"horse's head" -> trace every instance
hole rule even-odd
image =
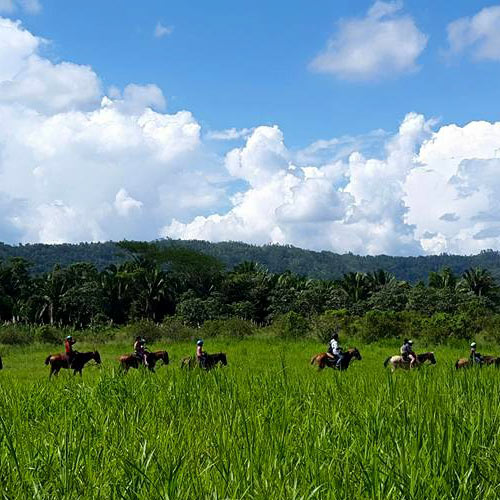
[[[351,357],[360,361],[362,360],[362,357],[358,349],[356,348],[352,348],[347,351],[351,353]]]
[[[431,363],[432,364],[436,364],[437,362],[435,357],[434,352],[430,352],[429,355],[429,359]]]
[[[100,355],[98,351],[94,351],[93,356],[93,358],[97,364],[101,364],[101,359]]]
[[[165,365],[168,365],[169,363],[169,359],[168,352],[166,351],[162,351],[161,355],[161,359]]]

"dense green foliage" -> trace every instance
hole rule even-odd
[[[4,369],[0,374],[0,474],[4,499],[191,499],[195,498],[312,499],[497,499],[500,483],[499,456],[500,371],[490,368],[456,372],[452,363],[467,351],[467,344],[436,349],[437,365],[391,375],[382,366],[383,360],[397,350],[397,344],[357,344],[363,357],[346,372],[318,371],[309,365],[309,358],[322,348],[312,341],[242,340],[210,340],[206,347],[211,353],[220,350],[227,352],[229,366],[209,372],[180,370],[178,360],[193,351],[193,343],[156,344],[156,348],[167,347],[173,363],[159,369],[155,376],[133,370],[123,377],[117,369],[116,356],[131,349],[129,345],[112,343],[99,347],[103,363],[101,370],[91,365],[85,369],[82,379],[64,373],[49,382],[47,367],[43,365],[47,347],[3,348]],[[80,346],[83,351],[94,347],[90,344]]]
[[[52,328],[89,329],[98,337],[101,331],[105,340],[114,326],[140,322],[147,338],[187,338],[194,335],[189,328],[205,327],[207,336],[228,335],[228,331],[235,330],[235,337],[251,335],[249,328],[273,326],[281,337],[294,338],[309,336],[324,340],[335,330],[358,336],[365,341],[412,335],[426,337],[435,342],[473,337],[482,332],[495,337],[500,303],[497,284],[489,271],[482,269],[468,269],[459,277],[448,268],[430,274],[427,285],[421,282],[413,285],[381,270],[371,273],[351,272],[336,280],[323,280],[304,277],[288,271],[280,274],[272,273],[259,264],[245,261],[227,272],[216,258],[182,247],[161,246],[146,243],[122,242],[119,249],[128,257],[122,263],[100,270],[90,263],[76,263],[66,267],[55,266],[50,272],[32,275],[30,263],[18,257],[0,264],[0,320],[6,325],[0,332],[0,342],[11,343],[22,343],[38,340],[51,342],[57,335]],[[149,334],[148,329],[158,329],[160,324],[164,331]],[[13,324],[22,326],[15,330]]]
[[[323,279],[337,279],[350,272],[372,272],[383,269],[400,279],[413,283],[427,279],[429,273],[445,268],[450,268],[455,274],[460,275],[469,268],[483,268],[490,271],[496,279],[500,279],[500,254],[495,251],[484,251],[477,255],[469,256],[450,255],[446,254],[430,256],[410,257],[394,257],[385,255],[373,256],[342,255],[326,251],[319,252],[306,250],[287,245],[269,245],[259,246],[236,242],[211,243],[206,241],[162,240],[156,243],[165,247],[187,248],[216,258],[225,265],[226,269],[230,269],[246,261],[258,262],[272,273],[282,273],[288,270],[299,275]],[[33,263],[32,271],[36,273],[48,272],[56,265],[66,267],[76,262],[88,262],[94,264],[99,271],[111,265],[119,265],[127,258],[126,253],[114,242],[90,243],[53,245],[41,244],[30,244],[15,246],[0,244],[0,260],[7,260],[12,257],[21,257]]]

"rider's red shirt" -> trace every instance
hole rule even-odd
[[[72,352],[72,346],[74,343],[74,341],[71,341],[67,339],[65,341],[65,350],[66,354],[71,354]]]

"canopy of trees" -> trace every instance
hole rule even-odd
[[[118,261],[101,268],[93,262],[72,263],[66,266],[56,265],[49,271],[34,274],[32,264],[23,258],[15,257],[0,262],[0,321],[7,322],[69,326],[79,328],[103,324],[118,325],[141,319],[162,322],[166,317],[174,315],[187,325],[198,326],[206,321],[235,317],[264,326],[275,319],[293,313],[307,319],[333,310],[357,317],[378,311],[398,313],[413,311],[430,317],[438,313],[457,314],[475,311],[497,311],[500,305],[498,290],[493,274],[484,268],[469,268],[457,275],[450,267],[429,272],[428,285],[422,281],[415,284],[399,279],[388,270],[349,271],[336,279],[315,279],[292,271],[272,272],[258,262],[244,261],[229,269],[214,256],[201,253],[189,247],[170,244],[124,242],[113,246],[114,256],[119,255]]]

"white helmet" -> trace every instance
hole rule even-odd
[[[476,342],[472,342],[470,345],[471,348],[475,348],[476,346]]]
[[[413,341],[412,340],[408,340],[408,344],[412,345],[413,343]]]

